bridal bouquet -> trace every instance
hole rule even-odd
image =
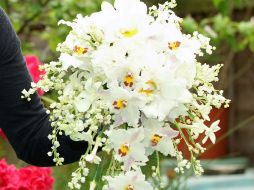
[[[195,157],[206,150],[202,146],[209,138],[213,144],[216,140],[215,132],[219,130],[219,121],[214,122],[211,126],[207,126],[203,123],[209,119],[209,114],[212,107],[218,108],[222,106],[228,107],[229,101],[222,96],[223,92],[214,88],[212,82],[218,81],[218,73],[222,65],[209,66],[198,61],[198,57],[202,56],[206,53],[211,54],[214,47],[208,44],[210,39],[196,32],[191,35],[182,33],[180,24],[182,19],[176,16],[172,10],[176,5],[174,0],[158,6],[154,6],[148,9],[140,0],[115,0],[114,6],[106,2],[102,3],[102,10],[89,16],[78,15],[74,22],[62,21],[58,23],[68,25],[72,29],[63,43],[59,44],[57,49],[60,53],[59,60],[42,66],[46,73],[43,78],[37,84],[33,83],[31,90],[24,90],[22,97],[29,101],[32,94],[39,88],[46,92],[52,89],[59,93],[58,99],[50,105],[49,113],[53,128],[53,132],[49,137],[53,145],[48,155],[53,157],[56,165],[61,165],[65,159],[57,152],[59,146],[58,135],[68,135],[73,141],[87,141],[89,146],[79,162],[79,167],[72,175],[72,180],[68,184],[71,189],[79,189],[89,173],[88,163],[100,166],[105,162],[97,153],[103,151],[112,156],[107,171],[103,178],[105,190],[150,190],[158,188],[148,180],[142,172],[142,168],[147,164],[152,155],[157,158],[157,165],[151,168],[152,178],[156,180],[161,188],[163,188],[159,166],[160,155],[176,158],[177,162],[176,172],[183,173],[185,169],[192,168],[196,175],[200,175],[203,171],[199,161]],[[186,160],[178,147],[179,141],[185,141],[192,159]],[[206,134],[201,144],[195,141],[201,134]],[[96,184],[93,180],[89,189],[97,189]]]

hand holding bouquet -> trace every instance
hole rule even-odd
[[[159,167],[159,155],[175,157],[178,162],[175,172],[184,172],[185,168],[192,168],[197,175],[201,174],[203,170],[199,161],[194,157],[205,151],[201,144],[195,142],[199,135],[205,133],[204,144],[209,138],[214,144],[216,139],[214,132],[219,131],[218,120],[209,127],[204,124],[213,106],[217,107],[228,106],[229,101],[222,96],[222,91],[216,90],[211,82],[218,81],[218,72],[222,65],[209,66],[198,62],[198,58],[206,53],[211,54],[214,48],[209,43],[209,39],[196,32],[192,35],[182,34],[180,24],[182,20],[171,9],[176,6],[175,1],[168,2],[158,7],[154,6],[149,9],[139,0],[116,0],[113,6],[105,1],[102,5],[102,10],[89,16],[84,17],[80,15],[72,22],[60,21],[59,23],[64,24],[72,28],[65,41],[57,46],[60,53],[59,60],[42,66],[46,73],[43,79],[36,84],[32,82],[32,89],[23,91],[23,98],[29,99],[31,94],[39,88],[46,92],[53,89],[59,93],[57,101],[51,104],[50,110],[53,132],[49,137],[53,144],[52,149],[47,155],[52,156],[57,165],[61,165],[64,160],[56,150],[60,145],[57,139],[58,135],[68,135],[73,141],[88,141],[88,147],[86,153],[81,157],[78,168],[73,174],[69,187],[79,189],[89,172],[87,162],[97,165],[103,162],[97,153],[99,149],[111,155],[112,159],[106,176],[104,176],[104,190],[148,190],[157,188],[146,180],[141,168],[147,164],[150,155],[155,154],[158,160],[157,168],[153,172],[153,177],[161,182]],[[185,160],[177,145],[184,140],[192,156],[190,160]],[[91,183],[91,189],[95,188],[96,184]],[[182,131],[187,130],[187,135]]]

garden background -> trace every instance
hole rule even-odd
[[[221,63],[225,65],[220,74],[221,81],[217,84],[219,88],[225,90],[226,97],[231,99],[232,103],[230,109],[226,111],[228,115],[228,127],[222,135],[219,142],[219,146],[215,146],[210,149],[214,152],[221,148],[223,149],[219,156],[225,157],[232,156],[246,156],[250,161],[250,165],[254,166],[254,69],[254,0],[177,0],[178,5],[175,10],[178,15],[184,18],[182,25],[183,30],[189,34],[196,30],[210,37],[212,41],[211,44],[218,47],[213,56],[205,57],[204,62],[211,64]],[[57,23],[60,19],[71,20],[79,13],[86,15],[99,10],[102,0],[0,0],[0,6],[4,8],[11,20],[15,29],[21,40],[24,55],[36,55],[44,63],[57,59],[58,55],[55,50],[58,43],[63,41],[69,30],[66,26],[58,26]],[[66,183],[70,180],[70,173],[76,164],[55,168],[54,167],[55,189],[68,190]],[[0,139],[0,158],[4,157],[10,163],[14,164],[18,167],[25,167],[25,163],[17,159],[15,154],[6,140]],[[166,2],[155,0],[143,0],[149,5]],[[53,92],[45,95],[47,97],[54,96]]]

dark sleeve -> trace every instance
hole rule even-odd
[[[21,51],[19,39],[13,29],[8,18],[2,9],[0,7],[0,128],[2,128],[15,151],[18,157],[19,158],[30,164],[38,166],[53,166],[54,164],[51,157],[47,157],[47,152],[51,150],[51,141],[46,137],[51,133],[52,129],[49,119],[49,115],[46,112],[37,94],[33,95],[30,102],[21,99],[21,91],[24,89],[29,89],[32,81],[28,71]],[[87,147],[86,142],[75,142],[70,140],[69,137],[64,136],[60,136],[59,141],[61,145],[58,150],[60,154],[65,160],[64,164],[70,163],[78,160],[85,151]]]

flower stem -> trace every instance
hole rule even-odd
[[[51,104],[55,102],[54,100],[50,98],[45,96],[41,96],[40,98],[45,102],[50,103]]]
[[[191,146],[185,136],[180,126],[176,123],[174,123],[180,133],[181,136],[188,147],[189,148]]]
[[[112,167],[112,166],[114,159],[114,155],[112,151],[111,156],[110,162],[106,173],[107,177],[108,176]]]
[[[156,172],[159,178],[160,183],[161,182],[161,178],[160,169],[160,158],[159,153],[160,152],[156,151],[156,155],[157,165],[157,171]]]

